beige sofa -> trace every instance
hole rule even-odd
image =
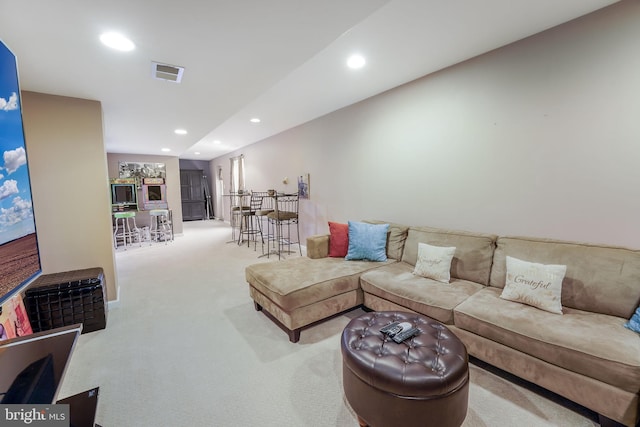
[[[313,236],[307,240],[307,256],[278,262],[257,264],[247,267],[246,276],[257,310],[263,309],[287,331],[292,342],[296,342],[303,327],[358,306],[377,311],[388,310],[412,311],[424,314],[446,324],[466,345],[470,355],[543,387],[597,412],[603,425],[613,421],[633,427],[639,422],[640,366],[640,336],[622,326],[640,303],[640,251],[620,248],[520,237],[500,237],[487,234],[390,224],[387,246],[388,261],[383,263],[327,258],[329,236]],[[505,283],[506,256],[547,264],[562,264],[568,267],[562,285],[562,315],[499,298]],[[457,247],[451,266],[451,282],[447,284],[414,275],[413,270],[417,259],[418,243]]]

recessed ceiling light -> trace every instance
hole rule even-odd
[[[183,129],[175,129],[174,133],[180,135],[186,135],[188,133],[187,130]]]
[[[169,152],[172,150],[168,148],[162,148],[161,151],[165,152]]]
[[[202,153],[195,151],[197,152],[194,152],[195,155],[199,155]]]
[[[134,43],[129,39],[119,33],[111,32],[106,32],[108,33],[103,33],[100,37],[101,42],[107,46],[114,49],[122,51],[132,51],[135,47]]]
[[[221,141],[219,140],[214,140],[213,143],[217,145],[221,144]]]
[[[250,122],[255,123],[259,123],[262,121],[258,118],[252,118],[251,117]]]
[[[364,57],[360,55],[356,54],[351,56],[350,56],[347,61],[347,65],[349,68],[356,69],[362,68],[366,63],[366,61]]]

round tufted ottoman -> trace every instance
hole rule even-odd
[[[343,384],[346,398],[357,415],[360,426],[388,427],[435,426],[439,427],[460,426],[464,420],[467,412],[469,379],[467,351],[463,343],[442,324],[423,315],[399,312],[371,312],[352,319],[343,331],[341,342],[343,365]],[[419,329],[418,335],[398,344],[380,332],[381,328],[395,321],[409,322]]]

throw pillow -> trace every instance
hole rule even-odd
[[[386,250],[386,243],[389,224],[371,224],[360,222],[348,221],[348,250],[345,259],[352,260],[387,261]]]
[[[624,324],[625,327],[637,333],[640,333],[640,307],[638,307],[635,312],[627,323]]]
[[[417,261],[413,273],[420,276],[433,279],[445,283],[450,283],[450,271],[452,260],[454,256],[456,247],[444,247],[434,246],[424,243],[418,243],[418,250]]]
[[[348,235],[348,224],[345,224],[333,222],[328,222],[330,234],[329,241],[329,257],[344,257],[347,255],[349,242]]]
[[[562,282],[566,273],[566,265],[548,265],[530,262],[507,256],[506,261],[506,282],[500,298],[530,305],[546,311],[558,314],[562,314],[561,296]]]

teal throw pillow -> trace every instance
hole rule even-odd
[[[640,333],[640,307],[638,307],[635,312],[631,318],[628,322],[624,324],[625,327],[637,333]]]
[[[386,250],[386,243],[389,224],[371,224],[360,222],[348,221],[348,236],[349,242],[347,254],[345,260],[358,260],[383,261],[387,261]]]

